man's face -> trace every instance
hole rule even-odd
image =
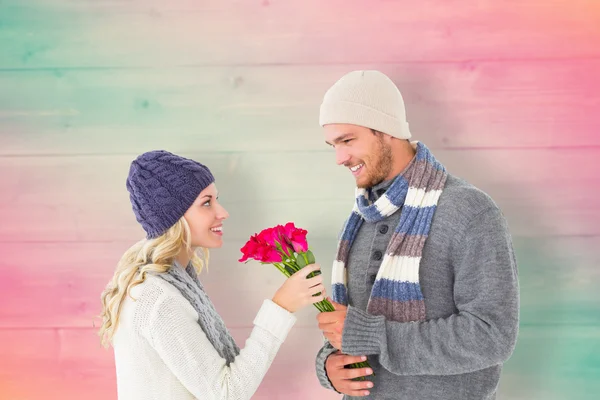
[[[349,168],[349,172],[354,175],[357,187],[362,188],[368,188],[390,178],[393,158],[390,144],[385,142],[384,133],[374,133],[371,129],[351,124],[327,124],[324,129],[326,143],[335,148],[337,164]]]

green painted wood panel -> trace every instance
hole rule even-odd
[[[0,96],[0,121],[3,133],[0,139],[0,155],[137,153],[141,148],[168,147],[176,151],[242,151],[323,150],[318,119],[319,105],[328,86],[351,68],[378,68],[390,75],[403,92],[412,133],[433,148],[472,148],[571,147],[600,145],[600,127],[600,80],[576,79],[600,68],[600,61],[580,60],[542,63],[518,62],[485,62],[376,65],[239,67],[126,69],[93,69],[5,72],[0,74],[0,86],[13,96]]]
[[[600,33],[596,3],[592,0],[533,0],[505,3],[496,1],[452,2],[440,0],[399,4],[392,1],[360,1],[349,4],[343,0],[327,1],[312,0],[299,2],[269,1],[231,1],[209,2],[179,0],[175,1],[62,0],[36,1],[4,0],[1,21],[0,42],[8,43],[0,59],[0,69],[74,67],[102,68],[113,66],[140,67],[159,67],[177,65],[351,64],[368,61],[383,64],[403,59],[411,61],[432,61],[578,58],[599,56],[599,48],[594,40]]]
[[[164,148],[205,161],[215,172],[222,200],[232,215],[225,227],[226,246],[213,253],[211,267],[202,278],[238,342],[243,343],[260,302],[275,291],[283,278],[266,266],[238,264],[239,248],[252,232],[289,219],[310,230],[309,238],[328,281],[336,235],[351,206],[354,185],[348,172],[334,165],[334,153],[325,146],[318,123],[318,108],[325,89],[351,69],[376,68],[390,75],[402,90],[415,139],[423,140],[452,171],[488,192],[504,210],[513,232],[521,287],[521,329],[516,351],[505,367],[497,399],[583,400],[600,397],[600,255],[599,249],[600,127],[600,4],[594,0],[529,0],[509,3],[489,0],[466,2],[317,1],[291,2],[277,1],[39,0],[0,0],[0,277],[0,398],[14,400],[116,398],[112,352],[101,350],[92,324],[99,310],[99,296],[122,250],[142,236],[129,207],[124,181],[130,159],[144,150]],[[311,363],[320,342],[312,308],[300,312],[298,322],[254,399],[293,398],[339,399],[318,386]]]

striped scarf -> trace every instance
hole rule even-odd
[[[380,221],[402,208],[399,222],[392,236],[376,277],[366,311],[373,315],[383,315],[388,320],[401,322],[425,320],[425,305],[419,281],[419,268],[423,247],[428,235],[438,200],[444,187],[447,176],[444,166],[436,160],[427,147],[420,142],[416,142],[416,155],[404,171],[396,177],[385,193],[373,203],[370,199],[373,191],[359,188],[356,189],[356,201],[352,212],[344,227],[334,263],[332,280],[334,301],[344,305],[348,305],[346,281],[346,266],[350,249],[363,220],[372,223]]]

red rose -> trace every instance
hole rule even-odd
[[[243,256],[238,262],[244,262],[251,258],[256,259],[258,249],[260,248],[261,244],[259,240],[257,235],[252,235],[249,240],[241,249]]]
[[[270,228],[265,229],[258,234],[259,240],[269,244],[271,246],[277,248],[278,244],[285,255],[289,257],[293,252],[291,244],[286,238],[284,226],[278,224],[276,227]]]
[[[286,256],[291,257],[294,251],[294,250],[291,242],[287,236],[286,233],[284,226],[280,225],[277,225],[274,229],[276,230],[278,238],[278,242]]]
[[[294,252],[300,253],[308,251],[308,244],[306,239],[307,231],[296,227],[291,221],[284,226],[280,225],[262,230],[261,232],[250,237],[249,241],[240,249],[243,255],[239,262],[243,262],[252,259],[266,263],[282,262],[284,257],[291,257]]]
[[[288,222],[284,228],[286,237],[291,244],[295,252],[299,253],[302,252],[306,252],[308,249],[308,245],[306,237],[307,235],[307,230],[295,227],[294,223]]]
[[[260,253],[260,257],[259,261],[266,263],[282,262],[282,257],[280,253],[276,248],[265,243],[265,245],[261,247],[259,251]]]
[[[257,234],[258,240],[273,246],[275,246],[277,237],[276,232],[274,228],[266,228],[259,233]]]
[[[251,236],[250,240],[241,248],[243,256],[238,262],[244,262],[250,259],[254,259],[258,261],[269,263],[282,261],[282,257],[276,247],[270,243],[270,232],[265,233],[264,231],[259,234]]]

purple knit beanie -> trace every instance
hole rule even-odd
[[[149,239],[161,236],[181,218],[193,203],[201,192],[215,180],[209,169],[196,161],[181,157],[163,150],[144,152],[131,163],[126,185],[137,221],[141,224]]]

